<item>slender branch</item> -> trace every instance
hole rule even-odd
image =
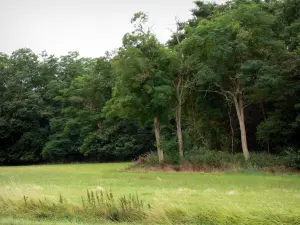
[[[251,105],[251,103],[247,104],[243,107],[244,109]]]
[[[210,90],[206,89],[208,90],[195,90],[198,92],[205,92],[206,93],[204,97],[203,98],[205,97],[208,92],[211,93],[216,93],[221,95],[225,97],[226,101],[230,101],[230,100],[226,94],[222,92],[214,90]]]
[[[208,89],[207,89],[203,98],[205,98],[210,88],[210,85]]]
[[[215,83],[214,84],[218,87],[219,87],[221,91],[228,94],[233,97],[234,95],[235,94],[229,91],[225,91],[219,84]]]

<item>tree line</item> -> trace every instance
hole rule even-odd
[[[196,0],[195,7],[191,11],[193,18],[187,21],[177,21],[177,28],[166,44],[160,43],[155,34],[147,25],[148,15],[142,12],[136,13],[131,21],[134,29],[124,35],[121,47],[98,58],[83,58],[76,52],[71,52],[67,55],[59,57],[44,52],[38,55],[26,48],[17,50],[10,55],[0,53],[0,164],[16,164],[46,162],[99,161],[119,161],[130,160],[150,151],[156,151],[160,162],[164,161],[165,154],[182,160],[187,152],[203,147],[212,151],[242,152],[246,161],[251,157],[251,152],[267,152],[273,154],[284,154],[287,148],[297,151],[300,145],[300,0],[236,0],[222,4],[206,3]]]

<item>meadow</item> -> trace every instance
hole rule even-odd
[[[10,202],[15,205],[21,203],[24,196],[36,201],[43,199],[53,202],[58,202],[61,195],[68,203],[82,208],[82,196],[86,196],[87,190],[91,191],[112,192],[116,199],[120,196],[132,194],[137,194],[146,206],[145,215],[141,220],[133,221],[117,221],[121,224],[246,224],[300,224],[300,177],[296,174],[238,173],[202,173],[142,171],[130,171],[124,170],[131,164],[125,163],[107,163],[103,164],[73,164],[51,165],[21,166],[8,166],[0,167],[0,194],[2,201]],[[33,214],[13,213],[7,205],[1,208],[0,217],[0,224],[55,224],[59,225],[72,224],[113,224],[117,222],[98,217],[94,214],[90,216],[78,216],[76,212],[67,216],[54,218],[50,216],[37,217]]]

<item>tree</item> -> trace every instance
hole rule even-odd
[[[267,9],[273,13],[276,17],[276,26],[277,36],[284,41],[287,50],[284,54],[276,55],[276,64],[281,75],[281,81],[272,93],[268,93],[268,104],[270,109],[267,118],[257,128],[257,137],[260,142],[264,143],[268,141],[274,146],[274,151],[277,152],[281,151],[287,146],[291,146],[297,149],[299,146],[299,141],[298,136],[300,127],[299,122],[300,115],[299,111],[300,75],[300,56],[299,51],[300,41],[299,37],[300,25],[300,13],[299,6],[300,2],[296,0],[288,0],[284,1],[277,1],[272,4],[267,5]]]
[[[205,19],[209,20],[213,18],[213,16],[229,9],[229,4],[219,5],[212,3],[205,3],[201,1],[195,1],[196,8],[191,10],[193,18],[185,22],[176,21],[177,26],[177,30],[173,32],[171,38],[167,43],[169,48],[171,48],[175,50],[177,54],[174,56],[175,66],[173,73],[175,73],[174,82],[175,96],[177,106],[175,110],[176,128],[177,132],[178,146],[180,158],[183,159],[184,152],[184,148],[182,130],[182,112],[183,104],[186,102],[187,98],[186,94],[188,89],[190,76],[193,72],[194,68],[190,65],[191,63],[190,58],[185,55],[180,46],[180,43],[187,37],[187,33],[184,29],[187,24],[191,27],[196,27],[199,22],[200,21]],[[198,133],[199,135],[199,127],[197,127],[196,130],[191,131],[193,134]],[[191,89],[188,96],[191,97]],[[204,133],[207,134],[207,126]],[[201,110],[202,114],[203,112],[202,108]]]
[[[185,101],[185,94],[187,79],[188,81],[189,69],[188,60],[186,60],[182,51],[178,46],[180,45],[180,27],[178,27],[176,32],[172,35],[176,38],[177,44],[178,45],[174,46],[175,53],[173,58],[174,60],[174,67],[172,73],[176,74],[175,75],[174,80],[174,85],[176,101],[175,117],[176,123],[177,138],[178,142],[179,156],[181,160],[183,160],[184,154],[184,148],[182,130],[182,107]]]
[[[111,69],[110,62],[104,58],[94,59],[77,59],[77,54],[74,59],[67,58],[69,62],[65,65],[66,61],[61,62],[64,69],[62,75],[67,75],[65,78],[72,77],[71,82],[69,87],[67,86],[68,80],[62,80],[60,87],[61,89],[56,92],[55,100],[61,107],[59,112],[55,113],[50,122],[51,124],[51,135],[43,150],[43,157],[55,160],[74,160],[82,158],[82,155],[80,149],[86,137],[97,130],[101,125],[102,117],[101,111],[106,101],[110,98],[113,81],[111,75]]]
[[[138,121],[130,120],[114,117],[114,118],[102,120],[101,127],[95,131],[88,134],[84,140],[80,150],[84,155],[88,159],[94,161],[99,161],[103,162],[112,161],[124,161],[131,160],[149,151],[153,150],[153,146],[154,138],[152,128],[153,127],[148,125],[144,127],[139,126]]]
[[[258,84],[263,84],[267,85],[275,81],[273,72],[276,71],[272,68],[270,58],[274,52],[279,52],[284,50],[282,43],[276,38],[272,28],[275,19],[269,14],[263,11],[259,5],[253,4],[251,5],[241,5],[234,9],[218,15],[212,20],[201,20],[196,28],[187,27],[189,36],[183,43],[183,47],[186,53],[192,56],[198,71],[195,75],[194,82],[198,82],[204,87],[203,91],[221,94],[227,102],[233,102],[239,122],[241,137],[242,148],[245,159],[249,159],[245,121],[244,109],[246,106],[244,102],[248,87]]]
[[[300,130],[300,43],[300,15],[299,0],[234,0],[224,4],[206,3],[196,0],[190,21],[177,22],[177,29],[172,35],[166,46],[160,43],[151,29],[147,27],[148,16],[141,12],[135,14],[132,20],[134,31],[124,35],[122,46],[116,51],[99,58],[82,58],[75,52],[59,57],[42,52],[39,56],[29,49],[20,49],[9,55],[0,53],[0,164],[18,164],[57,161],[106,161],[129,160],[154,149],[155,141],[160,163],[166,154],[171,162],[178,162],[178,155],[182,160],[185,154],[189,158],[189,150],[203,148],[211,150],[238,152],[236,145],[240,140],[245,159],[249,159],[249,151],[263,151],[265,147],[270,153],[284,153],[286,148],[295,150],[291,157],[297,157],[300,142],[298,137]],[[235,135],[239,128],[240,138]]]
[[[107,104],[105,108],[105,112],[107,116],[116,115],[128,118],[136,118],[143,124],[152,119],[153,121],[156,140],[156,144],[159,161],[163,163],[164,157],[163,150],[161,149],[160,138],[160,121],[164,120],[167,116],[168,107],[171,101],[172,93],[172,86],[168,69],[172,56],[169,50],[159,43],[154,35],[149,30],[145,30],[144,26],[147,21],[147,16],[143,13],[137,13],[132,20],[136,29],[134,32],[125,34],[123,41],[123,46],[119,49],[118,54],[114,57],[112,65],[116,74],[116,83],[113,92],[112,98]]]
[[[41,160],[40,154],[48,133],[47,124],[42,113],[44,103],[41,97],[41,93],[42,89],[45,85],[45,81],[41,77],[39,70],[38,56],[29,49],[21,49],[13,52],[10,57],[1,53],[0,57],[0,91],[1,95],[0,112],[0,140],[1,144],[0,157],[0,163],[11,163],[9,164],[20,163],[37,162]]]

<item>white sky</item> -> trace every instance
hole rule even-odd
[[[79,51],[81,56],[90,57],[96,57],[104,55],[105,51],[109,51],[121,46],[121,42],[123,35],[133,29],[130,20],[135,12],[141,11],[148,12],[150,19],[149,24],[153,26],[154,31],[161,42],[167,41],[170,35],[169,27],[175,29],[175,16],[181,21],[186,21],[191,15],[190,10],[194,7],[193,0],[0,0],[0,27],[1,31],[0,40],[0,52],[4,52],[9,54],[14,50],[25,47],[30,48],[37,53],[41,53],[44,49],[49,53],[59,56],[68,53],[68,51]]]

